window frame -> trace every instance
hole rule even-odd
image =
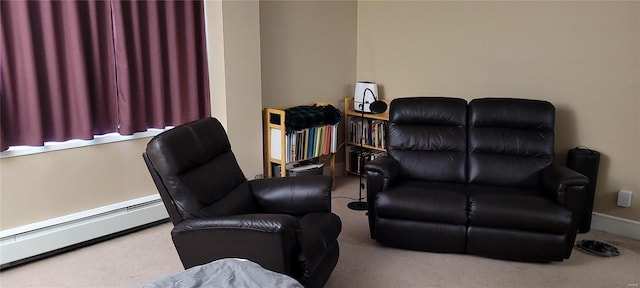
[[[79,148],[104,144],[114,143],[152,137],[173,128],[175,126],[168,126],[163,129],[161,128],[150,128],[146,131],[141,132],[137,132],[132,135],[122,135],[116,132],[100,135],[95,135],[93,140],[85,140],[73,139],[62,142],[45,142],[44,146],[10,146],[8,150],[0,152],[0,159],[44,153],[69,149]]]

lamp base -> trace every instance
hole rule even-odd
[[[356,202],[352,202],[348,203],[347,207],[353,210],[356,210],[360,211],[364,210],[368,210],[368,206],[367,202],[359,201],[354,201]]]

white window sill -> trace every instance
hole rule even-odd
[[[32,146],[12,146],[7,150],[0,153],[0,158],[7,158],[48,152],[82,147],[94,145],[110,143],[130,140],[154,136],[174,127],[169,126],[164,129],[159,129],[151,128],[144,132],[139,132],[132,135],[121,135],[117,133],[111,133],[103,135],[96,135],[93,140],[71,140],[63,142],[45,142],[45,145],[36,147]]]

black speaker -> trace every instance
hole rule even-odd
[[[374,101],[374,102],[370,104],[370,107],[371,113],[384,113],[387,109],[387,104],[383,101]]]
[[[589,183],[586,188],[584,207],[582,218],[579,224],[579,233],[587,233],[590,229],[595,191],[599,167],[600,157],[600,152],[583,147],[577,147],[568,151],[567,162],[566,166],[575,171],[584,175],[589,178]]]

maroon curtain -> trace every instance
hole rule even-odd
[[[46,141],[63,141],[71,139],[93,139],[94,135],[116,132],[128,135],[151,127],[162,128],[209,116],[210,112],[203,1],[0,1],[1,18],[0,41],[0,147],[4,150],[13,145],[41,146]]]
[[[176,125],[201,118],[210,115],[209,90],[203,3],[198,1],[113,1],[115,36],[118,101],[120,116],[120,134],[129,134],[145,130],[149,127],[163,128],[169,125]]]
[[[110,63],[114,62],[112,36],[111,14],[108,2],[32,1],[0,1],[1,18],[0,87],[1,125],[0,145],[3,151],[12,145],[24,145],[41,146],[46,141],[63,141],[71,139],[92,139],[94,135],[117,131],[117,111],[115,98],[115,69]]]

